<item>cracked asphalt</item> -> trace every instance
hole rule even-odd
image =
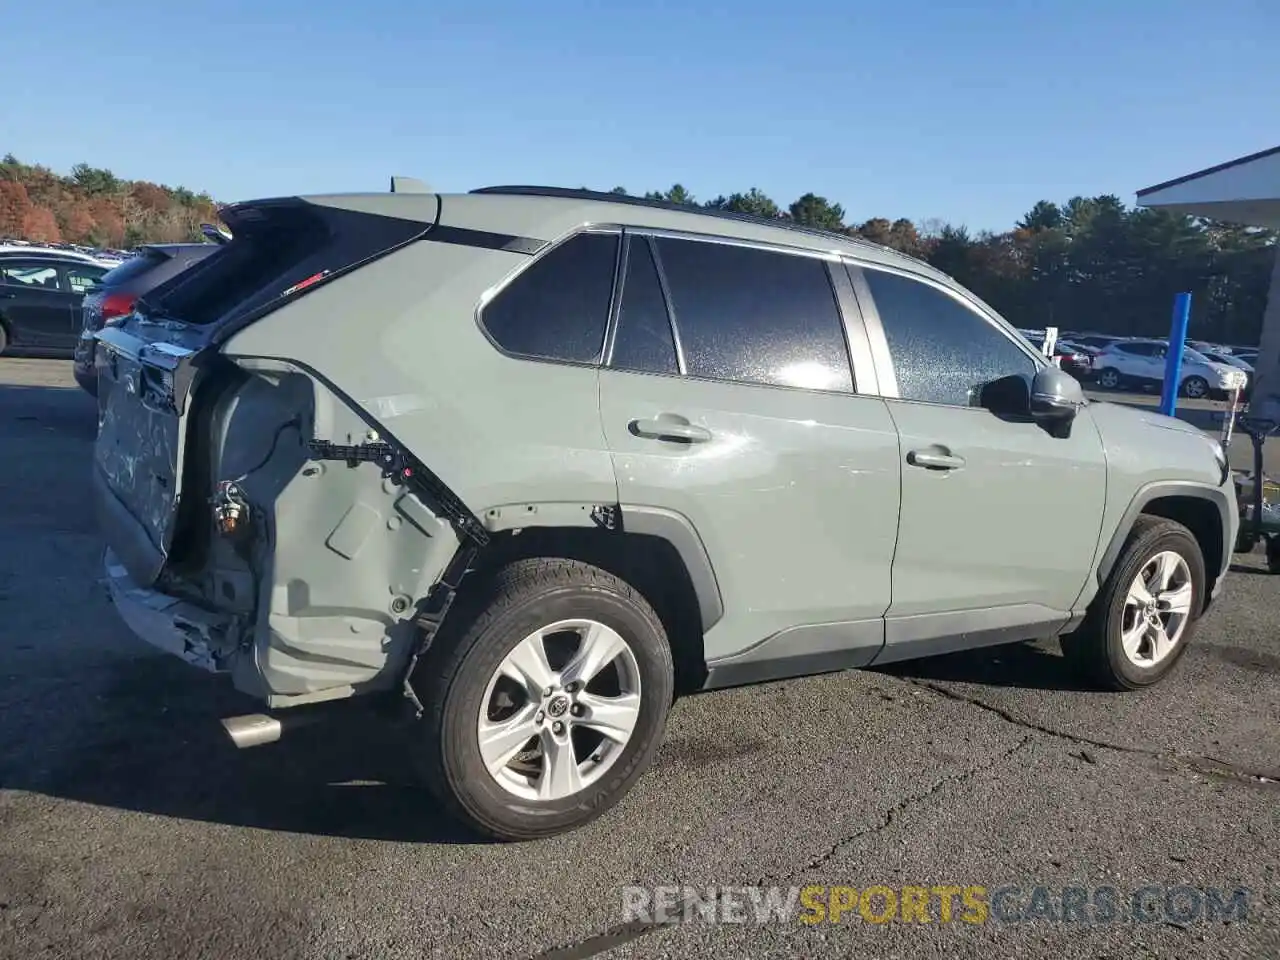
[[[240,753],[226,743],[216,718],[255,709],[219,683],[143,646],[123,629],[95,583],[100,548],[85,493],[95,411],[60,361],[0,360],[0,957],[152,958],[203,957],[405,958],[970,957],[1280,957],[1280,578],[1264,574],[1259,556],[1244,557],[1176,675],[1142,696],[1080,690],[1062,668],[1056,644],[1025,644],[899,665],[891,671],[847,673],[691,697],[676,704],[658,763],[613,813],[571,836],[521,846],[477,843],[443,819],[402,767],[397,733],[373,721],[299,731],[279,744]],[[623,923],[623,885],[835,885],[1018,887],[1024,900],[1035,887],[1134,890],[1151,884],[1250,889],[1247,919],[1094,923],[1046,920],[967,922],[869,923],[853,913],[840,923]]]

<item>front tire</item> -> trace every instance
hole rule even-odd
[[[1205,597],[1206,575],[1202,551],[1187,527],[1166,518],[1142,515],[1136,521],[1113,568],[1093,602],[1079,630],[1060,639],[1064,655],[1077,670],[1101,688],[1115,690],[1139,690],[1159,682],[1174,668],[1192,638]]]
[[[429,787],[452,814],[483,834],[499,840],[527,840],[551,836],[581,827],[617,804],[650,764],[660,745],[674,690],[672,654],[660,619],[643,596],[621,579],[597,567],[573,560],[540,558],[517,561],[465,587],[430,651],[420,660],[412,683],[426,710],[415,734],[415,755]]]
[[[1209,385],[1207,380],[1202,377],[1196,376],[1192,376],[1183,381],[1181,394],[1185,397],[1191,399],[1200,399],[1205,397],[1209,392]]]

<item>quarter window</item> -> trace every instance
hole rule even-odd
[[[104,268],[88,266],[74,266],[65,268],[65,276],[72,292],[78,294],[83,294],[100,282],[102,278],[108,271]]]
[[[679,369],[668,311],[648,239],[635,236],[629,243],[626,272],[621,296],[619,317],[610,364],[614,368],[643,372],[671,374],[678,373]]]
[[[576,235],[545,254],[523,271],[482,310],[483,327],[503,350],[520,355],[563,361],[590,363],[600,359],[611,300],[619,237],[613,234],[587,233]]]
[[[903,399],[962,406],[975,406],[982,385],[1014,374],[1030,379],[1036,372],[1035,360],[977,312],[935,287],[897,274],[866,267],[863,271],[879,314],[896,374],[900,395]]]
[[[823,390],[852,391],[852,374],[841,319],[825,261],[814,257],[781,253],[732,244],[665,238],[655,239],[659,261],[668,285],[687,373],[694,377]]]

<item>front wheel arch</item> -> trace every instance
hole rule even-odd
[[[1215,583],[1220,576],[1230,545],[1225,542],[1224,533],[1229,527],[1228,519],[1232,506],[1228,490],[1187,482],[1157,482],[1138,491],[1116,527],[1098,563],[1096,577],[1099,586],[1104,582],[1114,566],[1128,537],[1139,517],[1144,514],[1174,520],[1190,530],[1201,550],[1204,559],[1207,585],[1202,602],[1207,606]]]

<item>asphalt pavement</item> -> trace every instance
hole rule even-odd
[[[95,409],[60,361],[0,360],[0,958],[262,958],[901,957],[1280,957],[1280,576],[1266,575],[1257,556],[1243,557],[1174,677],[1145,694],[1104,694],[1081,689],[1063,668],[1056,643],[1018,645],[900,665],[890,671],[854,672],[689,697],[676,704],[659,760],[624,803],[596,823],[567,837],[513,846],[477,842],[444,819],[414,782],[401,755],[404,733],[372,721],[299,731],[278,744],[237,753],[216,718],[255,709],[216,680],[143,646],[119,623],[97,583],[101,548],[85,491]],[[1018,888],[985,922],[943,921],[936,905],[928,922],[869,922],[855,909],[840,922],[623,923],[624,885],[884,886]],[[1154,886],[1152,923],[1029,917],[1040,886],[1060,911],[1067,887],[1130,893]],[[1246,913],[1209,920],[1184,889],[1180,907],[1161,895],[1174,885],[1248,894]]]

